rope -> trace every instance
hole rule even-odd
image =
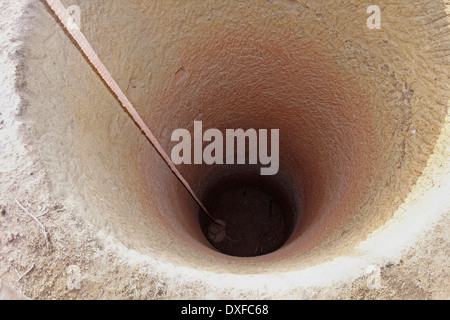
[[[73,19],[61,2],[58,0],[46,0],[47,3],[54,12],[69,33],[79,46],[91,64],[98,72],[110,89],[115,93],[116,97],[129,114],[139,128],[145,135],[175,175],[184,186],[203,211],[214,221],[214,219],[196,195],[188,183],[177,169],[174,164],[158,142],[156,138],[139,115],[136,110],[120,88],[100,59],[82,32],[77,28],[69,28],[69,22],[72,26],[75,25]]]

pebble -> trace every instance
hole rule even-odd
[[[15,240],[15,239],[19,237],[19,233],[15,232],[14,233],[8,232],[6,240],[8,241],[6,242],[11,242]]]

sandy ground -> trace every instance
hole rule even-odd
[[[26,137],[29,130],[22,117],[20,99],[15,93],[16,81],[16,72],[20,70],[20,42],[15,40],[16,33],[25,27],[16,22],[22,11],[24,0],[14,1],[0,1],[0,90],[2,95],[0,104],[0,279],[32,299],[199,299],[207,297],[208,289],[202,283],[178,284],[172,279],[150,273],[147,265],[127,261],[120,253],[112,251],[94,226],[82,220],[62,203],[55,201],[49,187],[48,180],[32,145],[28,143]],[[375,289],[367,285],[370,275],[339,287],[313,290],[304,297],[314,299],[332,298],[353,299],[450,299],[450,293],[450,236],[450,219],[447,215],[417,246],[404,253],[402,259],[380,266],[380,285]],[[218,298],[258,298],[250,292],[235,297],[224,291]],[[281,298],[301,298],[290,293]],[[29,216],[37,217],[40,223]],[[43,227],[49,239],[44,236]],[[80,272],[78,277],[77,266]]]

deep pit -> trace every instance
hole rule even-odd
[[[439,1],[426,2],[430,7],[424,11],[409,4],[398,4],[402,10],[386,9],[385,23],[390,26],[383,33],[366,29],[365,4],[354,1],[353,7],[319,1],[313,6],[303,6],[294,1],[270,1],[254,6],[244,1],[196,3],[121,1],[106,4],[100,1],[77,1],[81,8],[82,30],[114,77],[169,154],[175,144],[169,140],[174,129],[186,128],[192,132],[193,122],[201,120],[205,127],[223,130],[230,128],[280,129],[280,172],[270,180],[261,181],[253,166],[197,165],[180,165],[179,169],[191,186],[231,229],[225,242],[208,241],[208,227],[196,204],[134,124],[42,2],[31,6],[39,14],[28,34],[29,47],[25,54],[29,58],[24,69],[24,114],[31,124],[31,136],[47,169],[53,193],[72,205],[76,214],[92,222],[127,247],[165,262],[217,272],[242,273],[267,273],[296,270],[328,260],[350,251],[374,230],[386,223],[408,194],[424,167],[444,124],[448,101],[447,58],[432,50],[422,52],[423,47],[438,47],[434,37],[422,35],[422,22],[414,17],[419,12],[439,15],[443,8]],[[231,214],[249,215],[253,209],[259,213],[245,217],[239,228]],[[438,28],[431,28],[430,34],[439,33]],[[417,63],[417,54],[424,58]]]
[[[263,177],[242,174],[237,176],[224,178],[208,189],[203,197],[203,202],[215,219],[220,219],[219,223],[211,219],[200,210],[199,217],[202,231],[213,247],[225,254],[241,257],[250,257],[268,254],[280,248],[287,241],[298,222],[299,212],[292,199],[275,182]]]

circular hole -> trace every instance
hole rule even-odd
[[[200,210],[199,215],[199,220],[202,232],[213,247],[223,254],[239,257],[253,257],[271,253],[282,247],[291,235],[296,223],[296,213],[293,205],[286,194],[272,181],[268,181],[259,176],[242,175],[224,178],[219,182],[217,182],[205,192],[203,200],[214,219],[214,221]]]

